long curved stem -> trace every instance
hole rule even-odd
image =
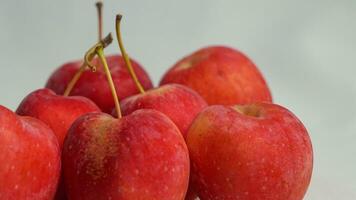
[[[116,34],[118,41],[119,47],[125,62],[131,76],[140,92],[141,93],[145,93],[145,91],[142,85],[138,79],[136,73],[135,73],[128,55],[123,45],[123,43],[121,35],[120,23],[122,18],[122,15],[117,15],[116,18]]]
[[[122,116],[119,101],[116,91],[115,86],[112,79],[111,73],[109,68],[105,57],[104,54],[103,48],[100,47],[96,49],[97,54],[102,62],[105,73],[106,74],[110,89],[112,93],[112,95],[114,99],[115,107],[117,114],[118,118],[121,118]]]

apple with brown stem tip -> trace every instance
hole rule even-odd
[[[116,91],[104,56],[102,47],[98,47],[96,51],[103,64],[116,106],[118,119],[104,113],[93,113],[85,115],[76,120],[70,129],[64,144],[63,157],[63,166],[67,193],[70,199],[92,199],[98,200],[102,199],[123,200],[154,200],[183,200],[187,190],[189,177],[189,157],[187,147],[179,130],[169,118],[157,111],[145,109],[137,111],[129,115],[122,117]]]
[[[106,83],[106,76],[103,67],[98,59],[94,59],[92,63],[97,63],[97,73],[95,74],[87,70],[85,64],[81,60],[67,63],[59,67],[49,78],[46,84],[46,87],[54,91],[58,94],[62,94],[80,96],[84,96],[90,99],[97,104],[102,111],[110,113],[115,106],[111,94],[110,89]],[[134,81],[130,78],[130,74],[126,68],[124,60],[121,55],[111,55],[106,57],[109,64],[115,86],[120,91],[119,96],[119,100],[138,93],[140,92],[136,87]],[[133,67],[137,73],[137,76],[141,83],[144,89],[149,89],[153,87],[149,76],[140,64],[132,59]],[[99,32],[99,40],[101,40],[102,30],[102,3],[100,2],[97,6],[98,10]]]
[[[132,77],[141,93],[127,98],[122,101],[122,109],[124,115],[128,115],[137,110],[142,109],[154,109],[161,112],[169,117],[177,126],[185,138],[188,129],[192,121],[201,110],[207,106],[207,104],[201,96],[191,89],[182,85],[176,84],[170,84],[166,85],[146,91],[145,91],[140,82],[137,78],[134,69],[133,69],[127,54],[123,45],[120,27],[121,15],[118,15],[116,19],[116,30],[119,46],[129,71]]]

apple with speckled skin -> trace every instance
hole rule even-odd
[[[191,89],[182,85],[176,84],[169,84],[153,89],[147,91],[143,93],[132,96],[125,99],[121,102],[122,114],[127,115],[137,110],[142,109],[154,109],[161,112],[170,118],[180,130],[184,137],[186,137],[186,133],[189,127],[193,120],[199,112],[207,106],[207,104],[201,96]]]
[[[13,112],[0,105],[0,159],[1,163],[0,168],[0,199],[29,199],[44,200],[53,199],[57,186],[60,173],[60,149],[56,138],[51,129],[41,121],[31,117],[26,117],[18,116]]]
[[[97,104],[101,110],[109,114],[115,106],[111,94],[109,86],[107,85],[106,78],[102,65],[99,59],[95,58],[92,62],[97,66],[97,71],[94,73],[89,70],[85,70],[71,92],[70,95],[87,97]],[[112,55],[106,57],[112,76],[114,83],[119,95],[119,99],[122,99],[138,93],[140,93],[130,75],[130,74],[125,65],[124,59],[119,55]],[[56,70],[50,77],[47,82],[46,87],[61,95],[63,94],[68,84],[74,75],[80,68],[82,61],[74,61],[63,65]],[[142,66],[132,59],[131,61],[138,78],[145,89],[149,89],[153,87],[152,83],[148,75],[142,67]]]
[[[239,106],[227,106],[219,105],[207,107],[197,116],[188,132],[186,141],[190,152],[192,171],[191,183],[201,199],[208,200],[216,199],[249,200],[271,199],[276,200],[302,200],[310,182],[313,164],[313,155],[311,142],[307,131],[301,122],[289,110],[277,105],[265,103],[258,103]]]
[[[48,125],[52,129],[56,136],[58,141],[61,148],[68,130],[74,121],[79,117],[84,114],[91,112],[101,112],[94,102],[91,101],[91,100],[81,96],[70,96],[68,97],[60,95],[55,94],[52,90],[48,89],[40,89],[31,93],[24,98],[19,106],[15,112],[19,115],[26,116],[30,116],[38,119],[42,121]]]
[[[40,89],[31,93],[24,98],[21,103],[17,109],[16,113],[23,116],[30,116],[38,119],[42,121],[46,124],[52,129],[58,140],[61,149],[62,149],[63,143],[68,130],[74,121],[79,117],[84,114],[91,112],[101,112],[94,102],[91,101],[91,100],[81,96],[64,96],[55,94],[52,90],[48,89]],[[56,200],[62,199],[66,199],[65,194],[62,177],[61,179],[56,196]]]
[[[232,48],[221,46],[210,46],[199,50],[177,62],[163,77],[160,83],[160,85],[171,83],[176,83],[188,86],[198,92],[206,101],[210,105],[214,105],[218,104],[225,105],[230,105],[251,103],[258,102],[272,102],[272,98],[271,93],[261,73],[252,61],[242,53]]]
[[[98,200],[102,199],[125,200],[180,200],[184,199],[187,190],[189,178],[189,154],[184,139],[175,124],[165,115],[155,110],[141,109],[119,119],[103,113],[92,113],[82,116],[72,125],[65,140],[62,158],[66,189],[69,199],[77,199]]]

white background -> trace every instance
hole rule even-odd
[[[122,27],[124,40],[129,54],[138,60],[144,65],[156,84],[164,72],[181,57],[203,46],[214,44],[225,44],[239,49],[247,54],[259,67],[264,74],[272,90],[275,102],[289,108],[304,122],[310,133],[313,142],[315,155],[315,167],[311,186],[305,199],[312,200],[330,200],[334,199],[351,200],[356,199],[356,86],[355,82],[356,66],[356,0],[300,0],[296,1],[278,0],[261,1],[251,0],[247,1],[233,0],[220,1],[212,0],[157,0],[153,1],[135,0],[105,1],[105,32],[114,31],[114,20],[117,12],[124,14]],[[81,0],[63,0],[59,1],[37,0],[0,0],[0,104],[15,109],[23,97],[30,92],[43,86],[50,73],[57,67],[65,62],[82,57],[84,52],[97,40],[95,1]],[[117,53],[116,42],[106,50],[111,53]]]

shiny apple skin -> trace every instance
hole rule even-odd
[[[154,109],[161,112],[170,118],[176,125],[179,129],[185,138],[188,129],[193,120],[199,112],[207,106],[207,104],[201,96],[191,89],[185,86],[177,84],[168,84],[157,88],[155,88],[147,91],[143,94],[138,94],[127,98],[123,100],[121,104],[123,114],[127,115],[137,110],[142,109]]]
[[[302,200],[306,192],[311,179],[313,164],[313,155],[311,142],[307,131],[298,118],[285,108],[277,105],[265,103],[258,103],[238,107],[234,107],[218,105],[208,107],[197,116],[188,132],[187,143],[190,153],[192,166],[191,183],[201,199],[208,200],[218,199],[241,200]],[[243,114],[237,110],[241,108],[244,110]]]
[[[189,177],[189,154],[184,139],[178,129],[170,119],[158,111],[145,109],[136,111],[129,115],[118,119],[106,114],[94,113],[85,115],[79,118],[70,129],[64,145],[63,158],[63,163],[66,185],[66,190],[70,199],[92,199],[98,200],[102,199],[123,200],[183,200],[187,190]]]
[[[41,121],[31,117],[24,117],[18,116],[13,112],[6,108],[0,105],[0,159],[1,163],[0,168],[0,199],[29,199],[44,200],[53,199],[55,194],[60,174],[60,169],[61,165],[60,158],[60,150],[58,142],[54,134],[50,128]]]
[[[53,131],[57,137],[57,138],[61,148],[68,130],[74,121],[79,117],[84,114],[91,112],[101,112],[99,108],[91,100],[84,97],[78,96],[73,96],[67,97],[55,94],[52,90],[48,89],[40,89],[31,93],[25,97],[15,112],[19,115],[26,116],[30,116],[38,119],[42,121],[50,127]]]

